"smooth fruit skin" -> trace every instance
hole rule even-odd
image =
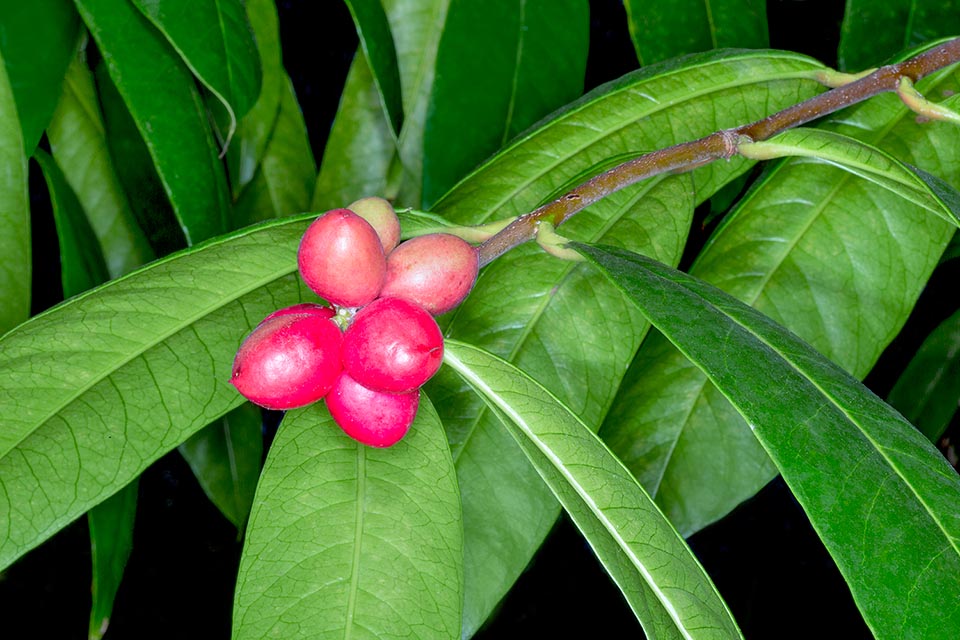
[[[342,369],[340,357],[342,335],[338,327],[331,320],[314,313],[290,313],[265,320],[246,337],[235,356],[231,382],[242,395],[256,404],[271,409],[284,410],[304,406],[323,398],[333,385]]]
[[[428,312],[413,303],[397,298],[380,298],[359,311],[344,334],[342,356],[344,370],[356,381],[373,390],[391,393],[404,393],[416,389],[434,375],[441,365],[443,354],[443,337],[438,325]]]
[[[329,319],[334,317],[336,313],[332,307],[311,302],[297,304],[279,309],[266,316],[261,323],[279,316],[294,314],[314,314]]]
[[[348,209],[336,209],[327,212],[312,223],[302,237],[298,252],[298,266],[302,278],[313,291],[329,302],[344,307],[360,307],[374,300],[379,294],[385,279],[385,256],[380,239],[373,227],[365,220]]]
[[[391,203],[381,197],[366,197],[351,203],[347,208],[369,222],[380,238],[385,254],[389,254],[399,243],[401,234],[400,222]]]
[[[475,283],[479,267],[479,257],[474,247],[462,239],[454,235],[438,233],[416,237],[402,243],[388,256],[386,280],[380,295],[406,299],[421,306],[434,315],[439,315],[453,309],[465,299]]]
[[[389,447],[402,439],[409,429],[417,413],[420,395],[419,389],[401,394],[392,394],[375,391],[367,388],[357,382],[344,372],[339,377],[325,400],[332,417],[347,435],[364,444],[376,447]]]

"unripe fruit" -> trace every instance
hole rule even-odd
[[[401,232],[400,222],[391,203],[381,197],[366,197],[351,203],[347,208],[366,220],[376,231],[381,240],[385,255],[389,254],[399,243]]]
[[[374,300],[379,294],[385,279],[385,256],[379,237],[373,227],[358,215],[346,209],[335,209],[324,214],[310,225],[301,240],[298,252],[298,265],[302,278],[313,291],[329,302],[344,307],[360,307]]]
[[[413,303],[397,298],[380,298],[359,311],[344,334],[342,350],[343,367],[352,378],[367,388],[388,393],[404,393],[416,389],[429,379],[440,367],[443,355],[443,336],[436,322],[428,312]]]
[[[235,356],[231,382],[242,395],[253,402],[266,408],[283,410],[304,406],[320,399],[328,393],[342,369],[340,354],[342,335],[339,329],[331,320],[314,313],[289,313],[265,320],[246,337]]]
[[[328,408],[335,421],[348,435],[361,443],[376,447],[388,447],[399,441],[407,432],[417,413],[420,394],[419,389],[401,394],[384,393],[368,389],[354,380],[345,371],[339,377],[325,400]]]
[[[418,304],[434,315],[439,315],[454,308],[466,298],[475,283],[479,267],[478,253],[469,243],[454,235],[438,233],[413,238],[399,245],[387,258],[387,276],[381,295],[401,298]]]
[[[294,314],[313,314],[329,319],[334,317],[337,312],[331,307],[315,303],[301,303],[276,310],[264,318],[263,322],[279,316]]]

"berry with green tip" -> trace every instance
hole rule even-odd
[[[400,222],[393,207],[388,200],[378,197],[366,197],[351,203],[347,208],[361,217],[371,224],[380,238],[385,254],[389,254],[399,243],[401,234]]]

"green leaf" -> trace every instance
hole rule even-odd
[[[190,466],[207,496],[236,528],[242,532],[251,508],[260,472],[263,447],[261,411],[249,403],[244,403],[219,420],[206,427],[180,445],[179,450]]]
[[[6,74],[16,103],[23,135],[23,146],[29,156],[36,147],[48,123],[60,96],[64,73],[75,52],[80,28],[80,20],[70,0],[33,0],[29,2],[0,2],[0,56],[5,64]]]
[[[643,0],[625,0],[624,5],[626,10],[629,30],[639,61],[643,65],[690,53],[728,47],[765,48],[769,46],[767,27],[766,3],[758,0],[683,0],[666,3]]]
[[[90,532],[93,581],[91,586],[92,602],[88,636],[89,640],[98,640],[103,637],[109,625],[115,598],[131,551],[139,482],[134,481],[88,512],[88,524]]]
[[[400,76],[395,46],[389,23],[382,4],[380,0],[345,0],[354,22],[360,39],[360,44],[370,68],[383,107],[395,136],[399,135],[403,122],[403,107]]]
[[[596,431],[618,387],[621,376],[648,327],[614,287],[596,282],[587,265],[558,260],[528,244],[486,266],[470,296],[448,319],[446,335],[472,341],[516,364],[551,390],[591,428]],[[447,428],[464,498],[467,591],[465,606],[465,634],[472,635],[520,574],[560,513],[559,505],[507,433],[459,377],[443,370],[428,387]],[[616,242],[675,263],[679,260],[693,213],[693,193],[688,175],[635,184],[586,209],[563,228],[572,237]],[[494,566],[488,561],[492,554],[500,559]]]
[[[311,206],[317,212],[345,206],[357,199],[371,195],[387,195],[387,177],[396,154],[396,144],[384,115],[369,66],[362,51],[358,51],[348,73],[340,103],[321,162]]]
[[[442,426],[428,399],[423,395],[417,417],[405,439],[385,450],[365,446],[347,437],[319,404],[287,413],[268,455],[251,517],[238,576],[234,610],[233,637],[238,640],[269,637],[296,638],[394,637],[459,638],[463,586],[461,521],[456,477]]]
[[[865,375],[906,321],[950,234],[949,225],[888,189],[834,166],[805,158],[779,163],[764,173],[707,244],[689,272],[771,316],[859,378]],[[601,433],[685,536],[726,515],[733,507],[757,492],[777,471],[741,417],[693,364],[659,335],[652,331],[631,367]],[[887,94],[836,115],[823,126],[852,134],[955,181],[960,178],[960,129],[942,124],[919,124],[897,97]],[[930,79],[929,90],[956,91],[956,78],[948,73]],[[891,162],[871,147],[862,157]],[[906,176],[910,185],[919,181],[913,176]]]
[[[689,548],[630,473],[578,417],[529,376],[505,361],[475,347],[454,341],[446,341],[444,359],[492,409],[580,529],[644,627],[647,637],[726,638],[742,637],[726,605]]]
[[[106,65],[146,144],[188,242],[192,244],[226,231],[228,225],[230,202],[224,172],[207,123],[207,116],[190,72],[157,30],[126,0],[76,0],[77,5],[104,58]]]
[[[960,400],[960,311],[957,311],[938,326],[924,341],[888,395],[887,401],[898,410],[930,440],[935,443],[940,439],[957,411]]]
[[[684,65],[666,63],[631,74],[587,96],[538,129],[522,137],[464,181],[437,205],[435,212],[459,224],[486,223],[531,211],[565,181],[608,157],[696,138],[720,127],[758,118],[820,88],[805,78],[820,65],[789,53],[742,53],[697,55]],[[448,335],[477,345],[516,364],[546,386],[592,428],[597,429],[613,399],[621,377],[647,327],[616,290],[597,284],[587,269],[549,258],[530,245],[513,250],[484,269],[469,299],[446,322]],[[461,380],[442,371],[431,383],[430,391],[450,436],[464,500],[466,594],[464,635],[473,635],[529,562],[559,512],[559,506],[514,443]],[[692,197],[707,198],[713,189],[749,167],[735,162],[699,170],[700,185],[692,195],[687,180],[637,184],[596,203],[564,225],[562,233],[571,237],[633,244],[630,248],[676,263],[685,243]],[[487,561],[492,555],[501,560],[494,566]]]
[[[386,0],[384,4],[396,47],[404,100],[405,118],[398,142],[391,132],[365,56],[360,49],[354,59],[341,97],[341,101],[323,157],[313,203],[314,210],[322,210],[343,205],[368,195],[380,195],[394,199],[398,205],[420,207],[423,153],[423,128],[434,76],[436,55],[450,0]]]
[[[60,250],[61,275],[64,297],[71,297],[96,286],[110,278],[96,237],[85,216],[79,201],[51,156],[39,148],[34,155],[43,172],[50,195]]]
[[[5,167],[0,173],[0,228],[4,229],[0,236],[0,335],[26,319],[30,313],[31,281],[31,236],[28,185],[28,168],[23,136],[17,115],[17,108],[4,65],[0,65],[0,166]]]
[[[847,0],[842,21],[838,53],[839,65],[842,70],[857,71],[880,65],[888,58],[906,48],[918,45],[940,37],[955,35],[960,29],[960,3],[955,0],[939,0],[935,2],[926,2],[922,0]]]
[[[230,119],[230,128],[226,137],[228,141],[232,138],[238,119],[246,114],[256,101],[261,89],[261,68],[256,45],[242,0],[132,0],[132,2],[163,35],[194,74],[226,106]]]
[[[429,206],[481,161],[549,112],[582,94],[588,42],[589,16],[587,3],[582,0],[555,0],[551,2],[527,2],[520,0],[490,0],[486,2],[453,2],[450,7],[437,55],[435,77],[424,131],[423,200]]]
[[[865,620],[877,637],[951,638],[960,623],[960,521],[956,517],[956,505],[960,499],[960,477],[922,435],[888,405],[800,339],[760,313],[710,285],[644,257],[620,249],[576,245],[685,355],[706,373],[749,424],[792,490],[844,577]]]
[[[81,57],[75,57],[68,68],[64,84],[64,90],[47,130],[47,135],[53,157],[70,187],[76,195],[99,242],[111,277],[119,276],[151,260],[154,256],[143,232],[136,221],[126,196],[115,172],[107,145],[105,128],[92,75]]]
[[[7,417],[0,437],[0,522],[5,523],[5,535],[0,538],[0,569],[133,480],[149,464],[243,401],[229,383],[233,355],[246,333],[273,309],[315,297],[304,292],[296,276],[296,251],[300,237],[313,216],[304,216],[245,230],[155,262],[145,268],[76,297],[24,323],[0,339],[0,408]]]
[[[282,66],[278,15],[274,0],[246,0],[246,12],[254,34],[261,68],[261,87],[259,97],[239,123],[237,133],[228,149],[227,158],[231,171],[231,183],[235,197],[254,177],[257,168],[266,151],[280,112],[286,74]]]
[[[284,72],[284,82],[280,111],[264,155],[254,178],[242,192],[235,206],[235,221],[238,227],[271,218],[309,211],[311,196],[316,177],[316,167],[303,117],[291,82]]]

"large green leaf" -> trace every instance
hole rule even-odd
[[[400,638],[455,638],[459,636],[463,586],[462,537],[456,476],[442,426],[428,399],[424,396],[410,432],[402,441],[387,449],[370,448],[345,436],[320,404],[287,413],[271,448],[258,489],[239,570],[234,609],[234,638]]]
[[[399,205],[420,207],[423,148],[423,129],[434,73],[435,59],[450,0],[388,0],[384,3],[396,46],[403,96],[405,117],[398,144],[390,130],[365,56],[358,50],[348,75],[339,107],[323,157],[313,203],[315,211],[343,205],[364,196],[377,195],[394,198]]]
[[[17,114],[15,100],[4,66],[0,65],[0,166],[5,167],[0,173],[0,229],[4,229],[0,236],[0,335],[27,318],[30,312],[31,284],[31,237],[28,186],[28,169],[23,137]]]
[[[226,231],[229,217],[229,195],[223,168],[207,122],[207,117],[190,71],[157,30],[126,0],[76,0],[77,5],[103,56],[110,74],[143,136],[188,242],[192,244]]]
[[[242,532],[250,511],[260,473],[263,450],[262,423],[260,409],[248,403],[244,403],[220,419],[197,433],[180,445],[179,450],[189,464],[206,495],[231,523]]]
[[[790,53],[703,54],[688,61],[689,66],[662,64],[630,75],[589,95],[519,140],[468,178],[437,205],[436,212],[464,225],[487,222],[530,211],[567,184],[574,184],[604,159],[705,135],[715,127],[753,119],[819,89],[805,78],[820,65]],[[527,245],[499,258],[483,271],[471,296],[446,322],[448,335],[477,345],[511,361],[537,379],[595,430],[602,420],[646,326],[617,292],[596,282],[583,267],[559,262]],[[475,632],[523,570],[559,513],[559,506],[512,440],[460,379],[442,370],[430,390],[450,435],[464,502],[466,584],[464,635]],[[676,264],[685,243],[691,198],[685,177],[682,182],[646,182],[621,191],[581,212],[561,229],[572,237],[628,244],[632,248]],[[698,198],[747,167],[747,163],[729,163],[712,173],[702,173]]]
[[[257,100],[261,87],[261,68],[256,45],[242,0],[130,0],[167,39],[196,77],[221,101],[228,111],[231,123],[227,138],[231,138],[238,119],[246,114]]]
[[[766,316],[706,283],[644,257],[620,249],[578,246],[610,280],[616,283],[658,329],[703,370],[743,416],[780,471],[840,569],[866,622],[878,638],[953,638],[960,621],[960,519],[955,508],[960,500],[960,477],[928,441],[899,414],[843,370]]]
[[[554,0],[550,2],[527,2],[523,0],[489,0],[485,3],[455,1],[451,3],[437,54],[435,75],[423,137],[423,201],[430,205],[481,161],[549,112],[582,94],[587,51],[589,24],[588,4],[582,0]]]
[[[629,31],[640,63],[644,65],[689,53],[727,47],[765,48],[769,45],[765,2],[758,0],[684,0],[668,2],[657,2],[649,0],[625,0]]]
[[[957,311],[938,326],[925,340],[889,393],[887,400],[933,442],[937,442],[949,425],[960,404],[960,311]]]
[[[447,340],[444,359],[494,411],[585,536],[644,627],[648,638],[731,638],[742,637],[725,604],[689,548],[631,474],[582,421],[538,383],[518,369],[482,349]]]
[[[74,298],[26,322],[0,339],[0,406],[7,417],[0,435],[0,521],[6,525],[0,541],[0,569],[134,479],[146,466],[243,401],[228,382],[234,354],[244,335],[270,311],[301,300],[302,289],[296,276],[296,247],[312,215],[254,227],[156,262],[143,269]]]
[[[955,0],[937,0],[933,2],[922,0],[846,0],[838,50],[839,65],[841,69],[855,71],[878,66],[891,56],[906,48],[928,42],[936,38],[955,35],[960,31],[960,3]]]
[[[237,132],[228,149],[227,158],[231,171],[231,185],[235,197],[253,178],[261,159],[265,153],[279,115],[286,74],[282,65],[278,15],[274,0],[248,0],[245,4],[248,18],[254,34],[261,67],[261,85],[259,97],[239,123]]]
[[[274,217],[284,216],[308,211],[316,178],[316,167],[303,117],[291,82],[284,72],[280,110],[267,147],[253,180],[243,189],[236,204],[235,222],[240,226]]]
[[[68,68],[64,84],[64,89],[47,131],[51,151],[67,182],[78,198],[100,244],[110,275],[115,277],[127,272],[153,258],[153,252],[133,215],[126,196],[114,170],[105,138],[106,134],[92,75],[81,57],[76,57]]]
[[[381,0],[345,0],[354,21],[360,40],[360,44],[372,74],[385,114],[395,136],[399,135],[403,121],[403,102],[401,88],[401,81],[396,51],[389,23]]]
[[[67,66],[75,53],[80,27],[79,17],[70,0],[32,0],[28,2],[0,2],[0,55],[5,65],[6,74],[16,103],[23,135],[23,145],[28,154],[32,154],[43,133],[57,104]]]
[[[862,148],[861,162],[872,158],[907,182],[902,196],[888,189],[894,182],[865,179],[817,160],[799,159],[781,163],[768,170],[711,239],[691,269],[691,274],[715,285],[778,320],[856,376],[864,376],[906,320],[950,235],[950,226],[924,208],[932,202],[925,184],[875,148]],[[777,472],[743,420],[700,371],[662,337],[652,332],[629,371],[601,434],[639,478],[685,536],[718,519],[767,483]],[[864,140],[955,181],[960,181],[960,130],[945,124],[920,124],[896,97],[888,94],[837,115],[825,125]],[[948,73],[929,79],[928,90],[957,91],[957,80]],[[832,136],[831,153],[858,149],[851,141]],[[809,132],[789,133],[793,139],[809,136]],[[883,173],[857,171],[881,180]]]

